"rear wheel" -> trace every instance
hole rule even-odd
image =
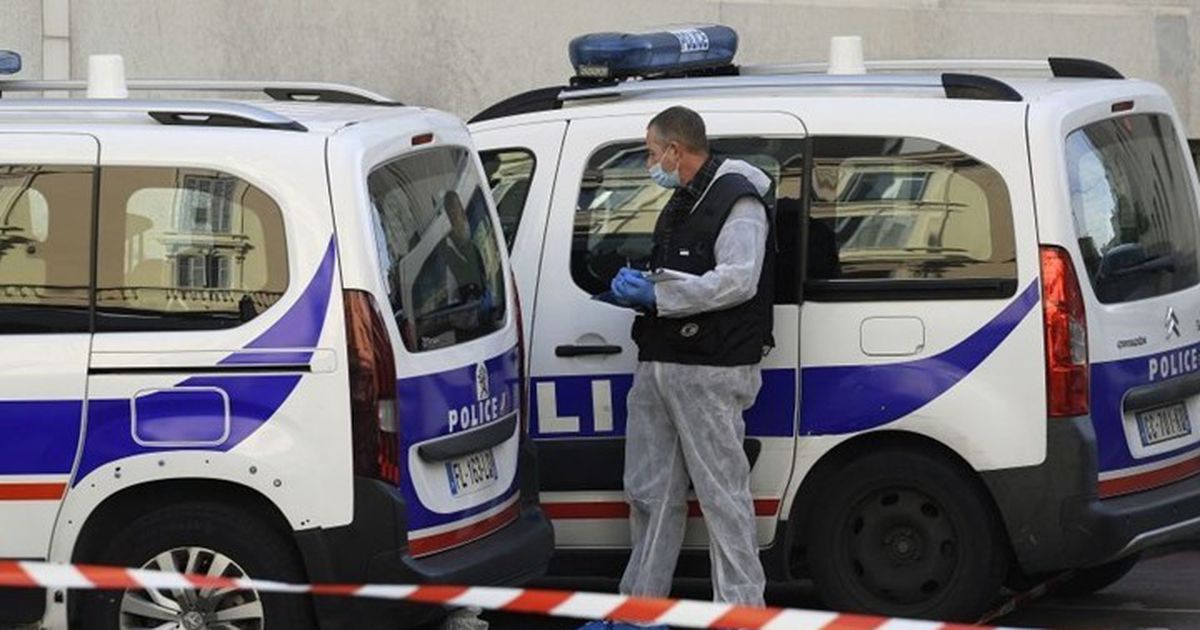
[[[172,506],[151,512],[132,521],[108,542],[97,561],[107,564],[173,572],[197,573],[213,577],[270,579],[303,583],[306,574],[290,540],[247,511],[218,503],[198,502]],[[310,600],[302,596],[260,593],[252,590],[211,589],[133,589],[126,591],[88,593],[82,603],[81,620],[84,628],[102,630],[157,628],[178,628],[182,630],[263,630],[267,628],[314,629]]]
[[[835,480],[821,492],[810,518],[806,541],[813,579],[826,605],[835,610],[869,612],[882,615],[972,621],[982,614],[998,593],[1007,565],[1003,540],[981,486],[949,462],[922,452],[890,450],[855,460],[827,479]]]

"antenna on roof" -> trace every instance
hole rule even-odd
[[[86,96],[90,99],[123,99],[128,98],[128,94],[123,57],[119,55],[90,55],[88,61],[88,79]]]
[[[863,59],[862,37],[858,36],[833,36],[830,41],[830,52],[827,73],[831,75],[846,75],[865,74],[866,70]]]

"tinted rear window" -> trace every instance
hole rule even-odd
[[[447,147],[419,152],[385,164],[368,175],[368,187],[376,220],[376,244],[382,261],[392,310],[409,351],[433,350],[469,341],[499,330],[504,325],[506,297],[500,247],[471,153],[461,147]]]
[[[1067,166],[1073,218],[1084,263],[1094,291],[1101,303],[1118,303],[1148,298],[1192,287],[1200,281],[1200,267],[1197,260],[1197,210],[1190,183],[1190,167],[1170,118],[1164,115],[1138,114],[1097,122],[1072,132],[1067,138]]]

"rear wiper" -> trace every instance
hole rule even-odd
[[[1175,263],[1174,256],[1170,254],[1165,254],[1148,258],[1141,263],[1112,271],[1109,275],[1116,277],[1121,277],[1138,274],[1165,271],[1175,272]]]

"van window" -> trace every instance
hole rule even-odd
[[[85,167],[0,165],[0,334],[70,333],[89,331],[89,299],[92,199],[94,169]]]
[[[461,147],[442,147],[407,155],[378,167],[368,176],[368,187],[376,222],[376,245],[382,264],[391,307],[409,351],[426,351],[470,341],[501,329],[505,320],[506,295],[500,247],[472,153]]]
[[[280,207],[260,189],[232,175],[204,169],[148,167],[105,167],[101,169],[98,270],[97,275],[97,331],[137,331],[230,328],[250,320],[274,305],[288,287],[287,249]]]
[[[673,191],[653,184],[648,175],[644,140],[603,146],[591,155],[586,168],[576,210],[570,268],[575,284],[592,295],[606,291],[614,275],[627,263],[644,266],[649,261],[655,224]],[[798,295],[796,237],[799,227],[804,140],[799,139],[737,138],[717,138],[709,142],[714,155],[745,160],[767,173],[775,183],[772,194],[777,216],[778,257],[775,300],[778,304],[795,303]]]
[[[535,168],[535,157],[529,150],[517,148],[480,151],[480,157],[495,202],[507,248],[511,251],[522,217]]]
[[[813,298],[854,296],[858,299],[893,299],[906,296],[918,299],[936,289],[936,295],[1002,297],[984,289],[981,294],[973,281],[982,281],[981,287],[994,286],[1001,295],[1015,292],[1016,269],[1014,236],[1009,196],[1002,176],[989,166],[956,149],[927,139],[904,137],[827,137],[814,137],[810,237],[807,291]]]
[[[1197,209],[1190,182],[1190,167],[1169,116],[1154,114],[1138,114],[1096,122],[1069,134],[1066,143],[1066,161],[1074,224],[1087,273],[1100,303],[1117,303],[1153,297],[1195,286],[1200,280],[1197,255],[1196,215]]]

